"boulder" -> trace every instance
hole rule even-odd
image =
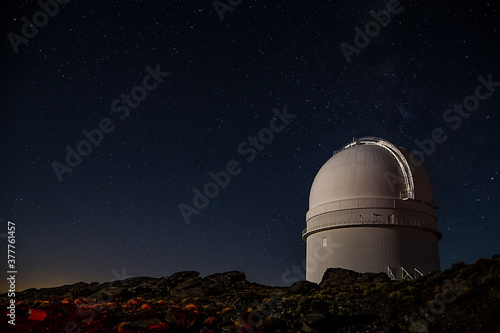
[[[205,296],[208,291],[208,287],[204,286],[201,278],[194,278],[196,279],[191,279],[180,283],[171,290],[170,292],[172,296],[187,297],[198,297]]]
[[[384,273],[360,273],[350,270],[339,268],[328,268],[325,272],[321,281],[319,285],[322,287],[335,286],[340,286],[347,285],[355,283],[362,283],[366,282],[379,283],[390,281],[390,278]]]
[[[325,272],[321,281],[319,285],[322,287],[331,286],[338,286],[347,285],[355,283],[362,274],[354,271],[340,268],[328,268]]]
[[[304,295],[309,294],[314,290],[316,290],[320,289],[319,285],[315,283],[307,281],[298,281],[294,283],[293,283],[287,291],[287,294],[290,295],[295,294],[299,294]]]

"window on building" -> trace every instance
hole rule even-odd
[[[323,247],[327,247],[327,238],[325,237],[326,238],[322,238],[322,241],[321,246]]]

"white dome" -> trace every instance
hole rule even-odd
[[[343,200],[372,198],[385,199],[413,199],[427,203],[432,204],[432,189],[426,172],[423,166],[412,166],[409,162],[409,152],[402,148],[393,145],[387,141],[378,138],[369,137],[360,139],[346,145],[327,161],[318,172],[312,184],[309,200],[309,209],[330,203]]]

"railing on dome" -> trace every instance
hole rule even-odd
[[[302,234],[302,239],[307,234],[311,234],[318,231],[322,229],[332,229],[345,227],[352,226],[368,226],[372,225],[401,226],[405,226],[421,228],[429,230],[438,234],[439,240],[442,236],[442,230],[438,227],[428,226],[424,225],[423,221],[417,220],[410,220],[392,219],[388,220],[384,218],[371,218],[369,219],[361,219],[350,221],[344,221],[333,223],[324,223],[316,225],[310,228],[303,229]]]
[[[391,143],[381,138],[375,137],[364,137],[359,139],[353,138],[352,142],[347,143],[341,148],[333,152],[333,155],[335,155],[341,151],[357,145],[365,144],[368,145],[376,145],[382,147],[390,152],[394,157],[398,163],[404,179],[406,190],[400,195],[403,200],[415,199],[414,193],[414,189],[413,176],[409,165],[405,157],[397,147]]]

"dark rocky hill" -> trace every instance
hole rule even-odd
[[[16,329],[8,324],[9,300],[6,294],[0,295],[0,303],[4,313],[0,319],[0,331],[36,332],[323,332],[500,332],[500,256],[496,255],[491,259],[481,259],[472,265],[457,263],[444,272],[436,272],[412,280],[390,281],[385,274],[363,274],[341,269],[328,269],[319,285],[304,281],[297,282],[290,287],[271,287],[248,282],[243,273],[237,271],[215,274],[202,278],[194,271],[180,272],[164,278],[141,277],[105,283],[79,283],[52,288],[30,289],[16,294]]]

